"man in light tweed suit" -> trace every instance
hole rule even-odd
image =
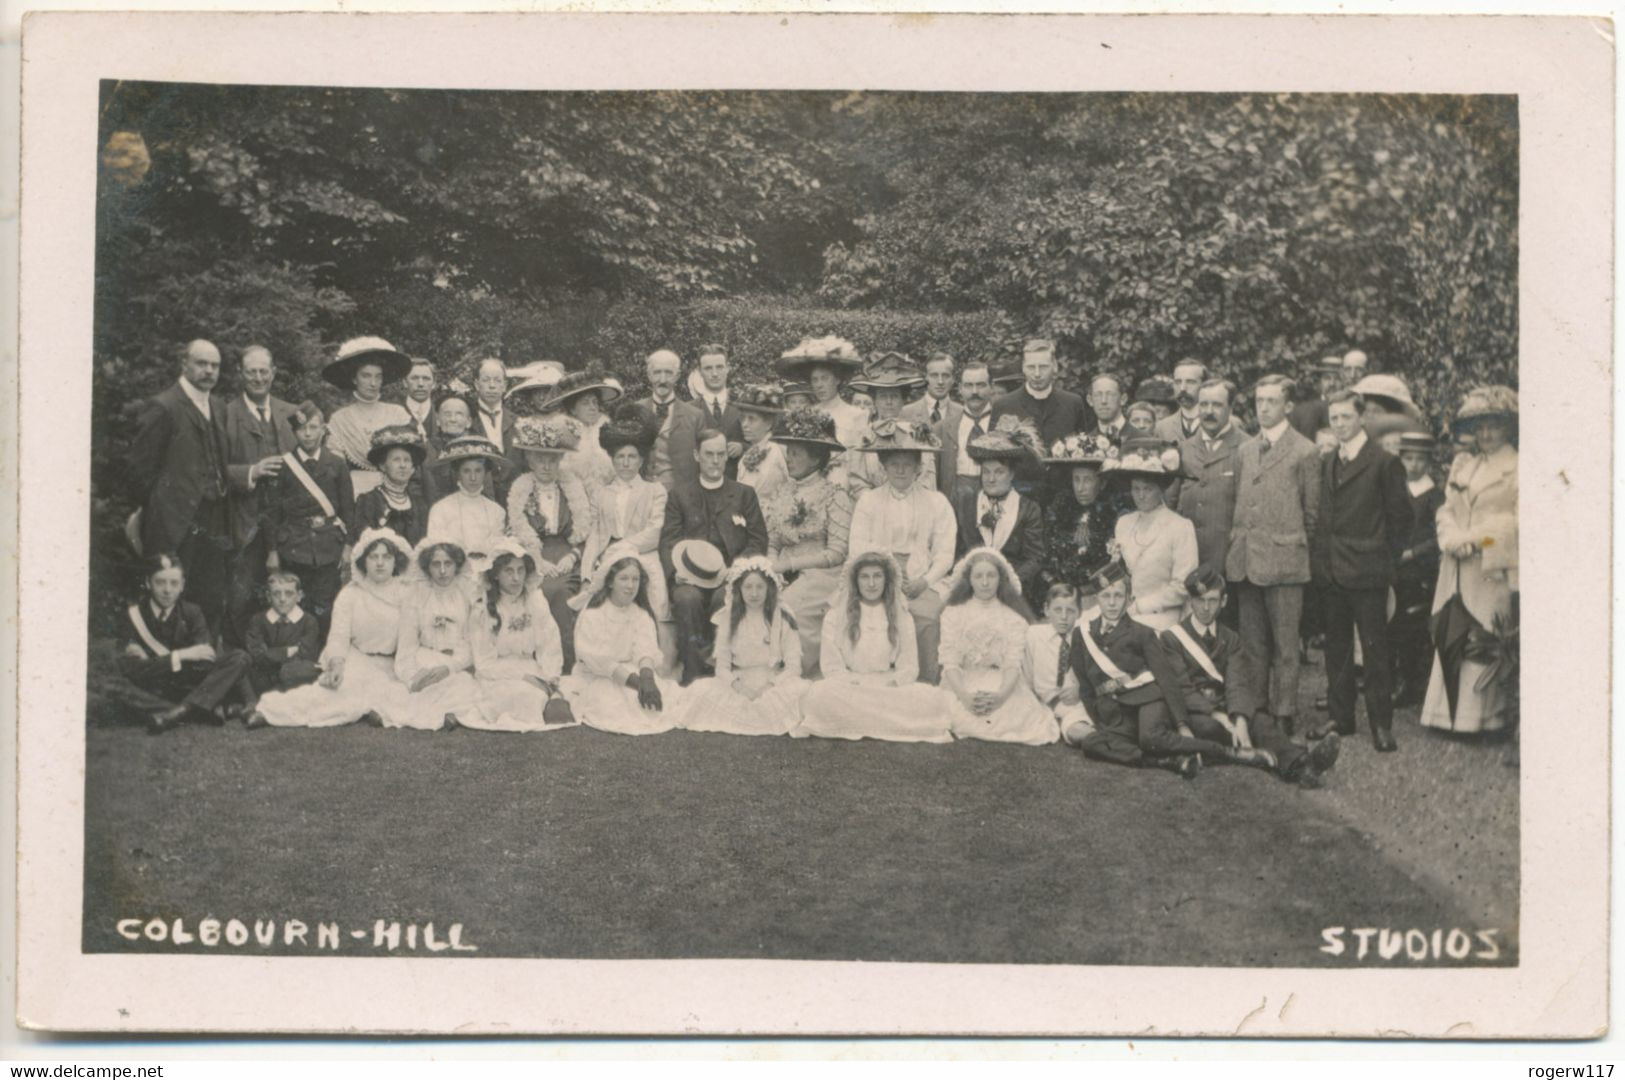
[[[1299,625],[1305,584],[1310,580],[1309,538],[1314,529],[1320,494],[1320,457],[1313,443],[1291,428],[1288,418],[1293,388],[1290,378],[1271,374],[1258,381],[1253,392],[1260,433],[1240,448],[1235,513],[1225,563],[1225,576],[1237,589],[1241,638],[1257,688],[1257,700],[1265,702],[1285,734],[1292,735],[1297,714]]]

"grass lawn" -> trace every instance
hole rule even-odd
[[[180,729],[157,739],[131,727],[88,727],[85,950],[174,949],[129,942],[114,931],[118,918],[241,918],[338,922],[345,952],[369,955],[373,920],[463,925],[464,956],[772,958],[893,961],[1309,966],[1352,962],[1320,952],[1322,927],[1502,928],[1503,963],[1516,957],[1518,772],[1500,765],[1500,750],[1421,735],[1411,710],[1399,719],[1400,754],[1376,756],[1365,739],[1351,739],[1326,791],[1303,792],[1251,768],[1208,769],[1195,781],[1090,762],[1073,750],[966,743],[939,746],[674,733],[636,739],[579,728],[529,736],[450,731]]]

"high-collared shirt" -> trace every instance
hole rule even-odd
[[[183,374],[178,381],[183,392],[192,403],[202,414],[207,419],[212,419],[210,404],[210,395],[189,382]]]
[[[1417,480],[1408,480],[1407,485],[1410,495],[1414,498],[1419,497],[1432,489],[1436,486],[1430,476],[1425,475]]]
[[[728,391],[726,387],[722,391],[714,393],[708,389],[702,389],[700,398],[709,419],[720,420],[728,405]]]
[[[926,399],[929,405],[928,414],[932,423],[940,421],[943,411],[952,400],[946,396],[939,398],[928,394]]]
[[[483,401],[478,401],[476,408],[476,418],[487,438],[495,444],[500,450],[506,450],[502,434],[503,418],[502,407],[500,403],[493,408],[489,408]]]
[[[1199,430],[1206,449],[1210,454],[1216,452],[1225,436],[1232,430],[1232,421],[1227,420],[1225,424],[1215,435],[1209,437],[1205,428]]]
[[[1280,439],[1284,437],[1286,430],[1291,425],[1288,419],[1284,418],[1275,425],[1269,428],[1261,430],[1260,434],[1265,440],[1268,446],[1273,446],[1279,443]]]
[[[273,608],[266,612],[267,621],[273,624],[285,621],[291,624],[298,624],[304,617],[305,613],[300,605],[295,605],[285,616]]]
[[[980,423],[983,434],[992,428],[991,408],[978,416],[972,416],[967,410],[962,414],[957,435],[957,474],[963,477],[975,477],[980,475],[980,464],[970,457],[967,451],[968,442],[976,425]]]
[[[269,394],[263,404],[257,404],[245,393],[243,397],[244,402],[252,416],[261,423],[267,425],[271,422],[270,407],[270,399]]]
[[[1339,456],[1345,464],[1351,462],[1361,451],[1367,440],[1367,434],[1361,429],[1355,436],[1346,442],[1340,444],[1338,451]]]

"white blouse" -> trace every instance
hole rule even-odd
[[[342,657],[352,648],[371,655],[391,656],[396,652],[402,604],[406,601],[407,586],[396,578],[378,586],[365,581],[353,581],[340,591],[334,602],[328,638],[321,660],[325,668],[329,660]]]
[[[460,546],[468,554],[488,554],[505,533],[506,515],[502,507],[482,494],[468,494],[460,489],[435,502],[428,516],[427,535],[436,539],[448,540]]]
[[[469,634],[471,606],[467,593],[454,581],[445,587],[424,583],[413,588],[401,610],[395,662],[396,677],[408,685],[422,671],[443,665],[453,672],[466,670],[472,666],[472,653]]]
[[[802,664],[802,651],[799,633],[790,628],[778,612],[770,623],[758,612],[748,612],[742,617],[736,632],[729,632],[730,608],[724,607],[715,618],[716,625],[715,664],[718,673],[756,668],[777,668],[779,673],[799,678]]]
[[[658,666],[660,653],[654,622],[647,612],[634,603],[621,607],[608,600],[596,607],[586,607],[577,619],[574,637],[578,670],[587,674],[621,683],[628,677],[636,674],[645,662],[652,667]]]
[[[890,674],[890,685],[904,686],[915,682],[918,677],[918,656],[913,622],[906,609],[899,606],[896,612],[898,641],[895,647],[888,640],[886,608],[880,604],[860,604],[859,637],[855,644],[849,640],[845,607],[842,603],[832,605],[826,615],[821,633],[820,664],[825,680],[837,680],[846,675]]]
[[[472,641],[473,660],[477,675],[483,679],[522,679],[528,676],[554,680],[562,673],[563,661],[561,636],[546,599],[539,589],[532,589],[516,598],[503,594],[498,597],[497,609],[501,619],[501,629],[493,631],[490,613],[484,603],[476,603]]]
[[[1118,518],[1114,535],[1132,580],[1133,592],[1133,613],[1176,617],[1186,599],[1183,581],[1198,565],[1198,550],[1194,524],[1188,519],[1164,506],[1149,512],[1131,512]]]

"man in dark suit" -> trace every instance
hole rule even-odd
[[[1410,432],[1400,435],[1399,457],[1405,470],[1413,520],[1411,533],[1399,560],[1394,587],[1396,605],[1388,627],[1395,658],[1395,705],[1421,703],[1429,676],[1433,649],[1429,624],[1434,590],[1439,576],[1440,551],[1437,538],[1437,515],[1444,501],[1444,492],[1435,484],[1430,474],[1437,442],[1426,432]]]
[[[1218,568],[1197,568],[1183,581],[1189,599],[1188,612],[1174,627],[1161,633],[1161,642],[1181,687],[1188,725],[1193,735],[1237,749],[1251,747],[1268,754],[1267,762],[1282,779],[1310,789],[1321,787],[1321,775],[1335,763],[1340,748],[1337,735],[1330,735],[1308,750],[1293,743],[1254,695],[1255,681],[1247,671],[1248,659],[1238,633],[1216,621],[1225,603],[1226,581]]]
[[[701,426],[723,431],[727,442],[727,456],[726,475],[731,479],[737,475],[738,463],[745,446],[741,423],[742,415],[732,404],[728,387],[729,365],[727,353],[722,345],[713,343],[700,346],[697,368],[690,382],[693,404],[703,416]]]
[[[270,544],[259,487],[262,480],[274,479],[284,466],[281,455],[293,450],[296,443],[290,420],[295,406],[271,395],[276,372],[272,355],[264,346],[253,345],[244,350],[239,363],[244,392],[224,402],[227,473],[231,488],[232,530],[233,547],[228,566],[229,589],[225,625],[220,630],[232,646],[245,647],[248,623],[261,608]]]
[[[1308,440],[1315,440],[1317,433],[1327,426],[1327,408],[1326,397],[1342,389],[1345,384],[1345,370],[1342,358],[1338,356],[1326,356],[1315,367],[1316,391],[1300,397],[1293,405],[1290,417],[1291,426]]]
[[[1197,404],[1197,396],[1201,384],[1208,380],[1209,374],[1204,362],[1194,358],[1185,358],[1174,365],[1172,376],[1176,398],[1177,408],[1175,412],[1159,420],[1154,429],[1156,435],[1166,441],[1177,443],[1196,435],[1200,420]]]
[[[928,424],[943,446],[938,452],[935,474],[938,490],[952,501],[956,500],[959,487],[957,472],[959,445],[956,438],[964,408],[950,394],[956,371],[956,362],[950,354],[938,351],[926,363],[927,393],[919,399],[904,406],[900,414],[902,418]]]
[[[1055,386],[1057,363],[1053,341],[1034,339],[1025,344],[1022,361],[1023,386],[999,398],[992,407],[991,415],[994,422],[1004,415],[1013,413],[1031,418],[1038,428],[1042,445],[1046,449],[1065,436],[1095,429],[1093,415],[1082,397]],[[1035,463],[1018,471],[1017,485],[1020,490],[1042,499],[1046,492],[1046,480],[1042,466]]]
[[[1030,448],[1011,439],[1005,432],[995,431],[969,442],[968,452],[981,468],[981,491],[962,490],[953,497],[958,538],[956,560],[975,547],[994,547],[1010,562],[1030,603],[1037,594],[1039,576],[1047,556],[1042,509],[1037,501],[1012,490],[1016,467],[1035,456]]]
[[[434,367],[428,359],[414,356],[411,366],[404,380],[404,397],[402,404],[426,446],[430,446],[437,432],[436,413],[433,397],[437,379]]]
[[[221,633],[228,596],[227,567],[233,543],[223,401],[212,400],[210,393],[218,381],[221,361],[217,347],[201,338],[188,343],[183,351],[178,382],[153,397],[144,405],[128,458],[129,477],[142,504],[140,515],[140,541],[144,554],[175,553],[187,570],[188,598],[200,607],[214,636]]]
[[[512,445],[512,431],[517,418],[514,411],[505,407],[504,400],[507,389],[507,371],[501,360],[488,358],[480,361],[476,371],[474,393],[469,403],[471,418],[470,434],[483,436],[493,442],[510,462],[511,467],[505,470],[488,470],[488,481],[494,485],[494,500],[505,506],[507,489],[513,480],[529,470],[525,453]],[[455,488],[440,489],[437,484],[437,491],[449,491]],[[494,472],[502,474],[495,477],[489,475]]]
[[[711,641],[710,613],[719,600],[719,588],[701,588],[676,581],[672,553],[677,543],[688,538],[707,541],[720,551],[726,564],[743,555],[766,555],[767,531],[755,490],[725,476],[728,457],[726,434],[710,427],[699,433],[695,454],[698,476],[694,481],[675,485],[668,498],[660,538],[660,554],[668,586],[685,686],[703,674],[703,660]]]
[[[1198,429],[1193,436],[1179,441],[1180,458],[1185,475],[1171,484],[1166,504],[1191,521],[1197,533],[1199,567],[1223,572],[1237,500],[1240,446],[1248,439],[1233,422],[1232,411],[1236,387],[1228,379],[1208,379],[1197,391]]]
[[[646,360],[645,370],[651,393],[632,402],[645,426],[658,433],[645,466],[646,477],[660,483],[669,491],[678,484],[693,482],[698,474],[694,453],[696,436],[705,423],[702,408],[677,398],[676,387],[682,362],[674,351],[662,349],[651,353]]]
[[[1310,734],[1321,737],[1332,729],[1345,736],[1355,732],[1354,633],[1357,627],[1363,653],[1366,707],[1376,750],[1386,752],[1398,749],[1392,734],[1391,657],[1386,621],[1387,592],[1410,535],[1412,512],[1403,465],[1367,437],[1362,422],[1365,401],[1353,390],[1343,390],[1328,398],[1328,421],[1340,447],[1322,462],[1321,507],[1310,549],[1315,579],[1324,583],[1329,724]]]

